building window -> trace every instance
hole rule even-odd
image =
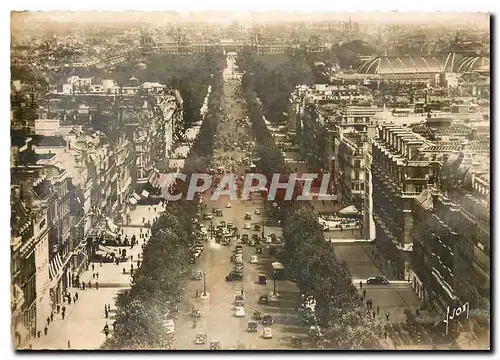
[[[355,160],[354,162],[354,166],[355,168],[359,168],[361,167],[361,163],[360,160]]]
[[[364,191],[364,183],[361,183],[360,186],[360,190]]]
[[[359,172],[358,171],[354,171],[354,178],[355,180],[359,180]]]

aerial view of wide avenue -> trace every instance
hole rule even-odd
[[[490,15],[486,13],[437,13],[432,16],[416,13],[291,13],[275,12],[11,12],[10,151],[10,201],[11,341],[15,350],[291,350],[490,350]]]

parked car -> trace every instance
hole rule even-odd
[[[244,217],[244,220],[251,220],[251,213],[247,212]]]
[[[175,324],[173,319],[166,319],[164,323],[164,327],[167,334],[174,334],[175,332]]]
[[[367,279],[367,284],[383,285],[388,284],[389,284],[389,280],[385,277],[381,276],[374,276],[376,277],[371,277]]]
[[[258,259],[257,255],[251,255],[249,261],[252,264],[256,264],[258,263]]]
[[[202,280],[203,274],[201,270],[196,270],[193,272],[192,279],[195,280]]]
[[[205,213],[203,216],[204,219],[207,220],[212,220],[213,216],[212,213]]]
[[[258,276],[257,283],[260,284],[264,285],[267,284],[267,276],[264,274],[259,274]]]
[[[228,208],[232,208],[232,204],[229,202],[228,202],[225,207]]]
[[[220,350],[220,342],[218,341],[211,341],[210,344],[210,350]]]
[[[260,215],[261,214],[261,210],[259,209],[255,209],[254,213],[256,214],[254,215]]]
[[[246,222],[244,226],[244,229],[247,230],[251,229],[251,224],[248,222]]]
[[[196,336],[195,340],[195,344],[199,345],[204,344],[207,342],[207,334],[205,333],[198,333]]]

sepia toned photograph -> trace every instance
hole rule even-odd
[[[128,350],[201,351],[270,350],[307,351],[490,350],[491,311],[490,246],[491,101],[490,76],[490,14],[483,12],[406,12],[168,11],[12,11],[10,17],[10,267],[11,343],[14,350]]]

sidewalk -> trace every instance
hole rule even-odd
[[[61,350],[68,349],[68,339],[72,349],[99,349],[106,339],[103,329],[107,321],[112,334],[112,324],[114,320],[115,300],[119,293],[130,287],[130,266],[133,262],[135,270],[137,266],[137,260],[143,256],[141,246],[144,239],[139,239],[140,227],[145,232],[149,233],[150,229],[143,226],[142,218],[152,221],[164,210],[158,206],[155,212],[147,206],[139,206],[130,213],[132,227],[119,226],[129,238],[135,233],[140,243],[132,249],[128,247],[109,247],[119,251],[123,249],[127,249],[128,260],[117,265],[113,263],[94,264],[94,272],[91,267],[80,274],[80,281],[86,281],[86,291],[72,287],[68,290],[73,297],[77,291],[80,299],[75,303],[63,303],[66,308],[66,316],[63,321],[61,314],[54,314],[54,321],[49,324],[47,337],[42,330],[46,324],[40,325],[41,338],[33,338],[30,342],[34,350],[46,349]],[[111,305],[111,311],[106,321],[104,307],[107,303]],[[93,278],[92,274],[99,272],[99,279]],[[90,280],[92,284],[92,289],[87,288]],[[94,286],[97,281],[99,282],[99,290]],[[134,262],[130,261],[131,254]],[[123,268],[127,270],[123,275]]]

